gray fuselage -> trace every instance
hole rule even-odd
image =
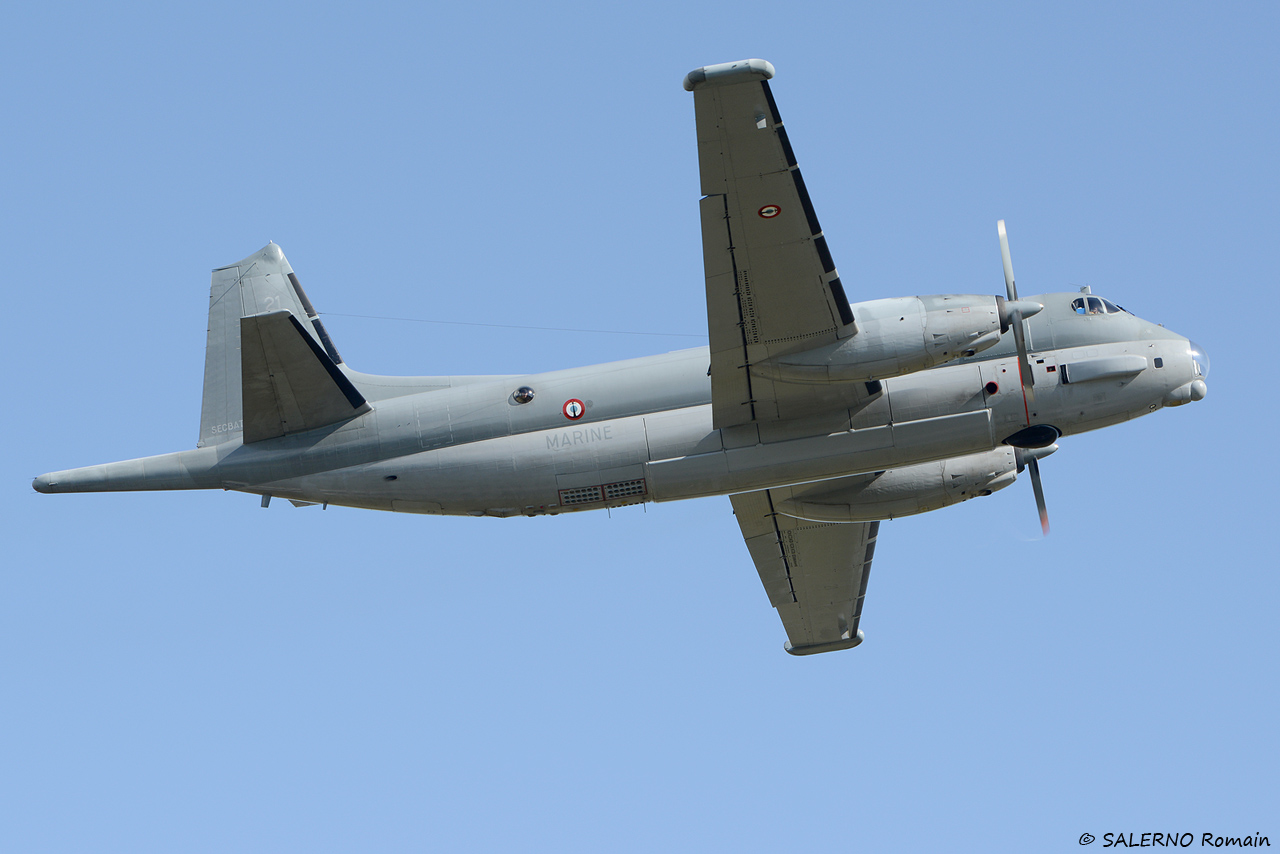
[[[1022,392],[1012,335],[973,357],[882,381],[882,390],[857,409],[723,430],[713,428],[707,348],[528,376],[389,378],[342,370],[371,403],[371,411],[340,424],[246,445],[238,440],[182,452],[43,475],[34,484],[43,493],[143,489],[223,488],[308,502],[417,513],[503,516],[543,514],[735,493],[875,472],[991,451],[1028,423],[1049,424],[1065,436],[1107,426],[1187,400],[1186,387],[1200,377],[1189,340],[1126,312],[1083,316],[1072,310],[1073,293],[1032,297],[1046,308],[1027,322],[1035,381],[1033,408]],[[516,391],[531,388],[533,399],[521,403]]]

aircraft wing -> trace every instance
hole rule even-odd
[[[832,343],[857,331],[852,313],[768,83],[774,68],[761,59],[700,68],[686,76],[684,87],[694,93],[702,199],[700,203],[711,357],[713,423],[717,428],[782,419],[852,405],[854,390],[819,389],[812,386],[777,383],[752,373],[751,366],[767,358]]]
[[[805,521],[774,512],[774,490],[763,490],[730,496],[745,541],[772,605],[778,610],[789,640],[784,649],[791,654],[802,655],[845,649],[858,645],[863,638],[858,628],[878,531],[879,522],[840,524]]]

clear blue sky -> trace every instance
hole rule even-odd
[[[1277,282],[1277,12],[1274,4],[643,4],[282,5],[278,4],[24,4],[6,9],[0,223],[7,301],[0,323],[9,366],[1,482],[6,555],[0,577],[0,848],[10,851],[1076,851],[1082,832],[1264,833],[1280,845],[1278,699],[1274,332]],[[1213,358],[1207,401],[1067,441],[1043,467],[1055,532],[1042,541],[1026,479],[988,499],[883,525],[857,651],[791,659],[724,498],[536,520],[447,519],[272,505],[235,493],[42,496],[28,485],[41,472],[192,447],[197,437],[209,270],[279,242],[351,366],[372,373],[510,373],[559,368],[697,345],[697,339],[501,330],[357,319],[340,314],[696,334],[705,331],[692,101],[679,82],[692,67],[756,55],[776,64],[774,91],[851,298],[1003,290],[995,221],[1007,219],[1021,292],[1092,289],[1201,343]]]

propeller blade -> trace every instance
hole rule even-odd
[[[1027,460],[1027,468],[1030,474],[1043,534],[1048,537],[1050,530],[1047,507],[1044,495],[1037,456],[1029,456]]]
[[[1030,407],[1034,405],[1034,374],[1031,368],[1023,325],[1023,313],[1014,307],[1010,315],[1018,358],[1020,379],[1027,407],[1027,422],[1030,426]],[[1016,305],[1018,300],[1008,241],[1007,232],[1004,220],[999,220],[997,224],[1008,302]]]
[[[1005,220],[998,220],[998,232],[1008,299],[1012,302],[1018,300],[1006,229]]]
[[[1019,365],[1020,378],[1028,407],[1034,405],[1034,374],[1032,370],[1027,349],[1021,314],[1015,312],[1013,318],[1013,330]]]

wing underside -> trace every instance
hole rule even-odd
[[[701,186],[701,214],[708,311],[714,422],[717,427],[786,419],[857,404],[858,388],[820,389],[774,382],[751,372],[752,365],[770,358],[831,343],[855,332],[853,315],[766,78],[772,76],[772,67],[758,59],[697,70],[685,82],[694,92]]]
[[[730,496],[746,544],[770,601],[781,618],[788,637],[787,652],[799,655],[846,649],[861,643],[859,624],[878,532],[879,522],[840,524],[807,521],[778,513],[774,506],[776,490],[764,490]]]
[[[702,199],[700,203],[710,347],[713,424],[732,445],[766,442],[789,436],[845,430],[860,408],[881,389],[862,383],[790,383],[777,381],[762,362],[828,345],[858,333],[855,320],[768,82],[775,72],[769,63],[754,59],[697,69],[686,77],[685,88],[694,93]],[[777,513],[774,506],[791,494],[785,487],[730,496],[742,533],[771,603],[777,609],[788,635],[787,651],[797,655],[851,648],[862,640],[858,628],[879,522],[840,524],[807,521]]]

